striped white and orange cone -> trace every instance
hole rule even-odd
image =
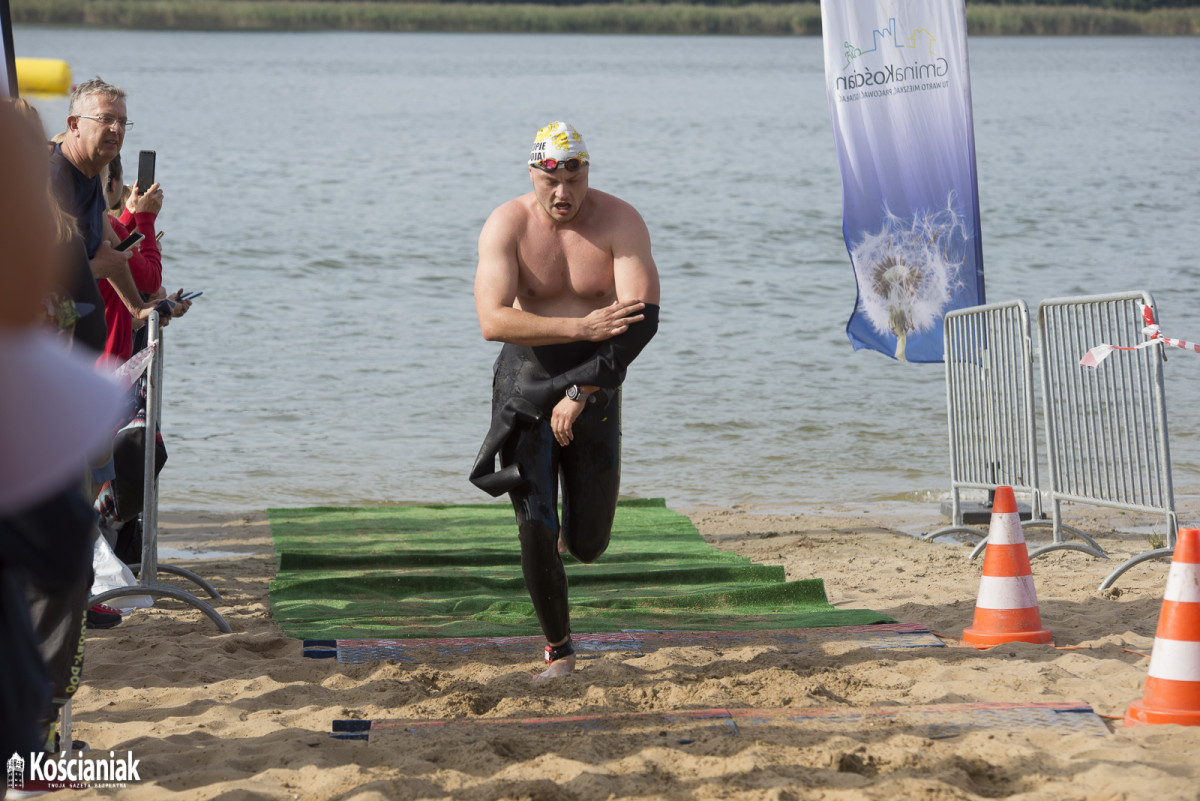
[[[973,625],[963,630],[963,640],[977,648],[987,648],[1010,642],[1022,642],[1040,644],[1052,642],[1052,633],[1042,626],[1027,550],[1014,493],[1011,487],[999,486],[995,493],[981,580]]]
[[[1142,700],[1131,705],[1123,719],[1126,727],[1159,724],[1200,725],[1200,529],[1182,527],[1179,531],[1168,577]]]

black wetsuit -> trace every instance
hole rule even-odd
[[[516,513],[521,549],[522,572],[546,640],[555,644],[570,634],[566,574],[556,547],[560,529],[557,506],[560,477],[562,484],[562,536],[570,552],[584,563],[596,560],[607,548],[615,511],[620,479],[620,387],[628,367],[657,331],[659,306],[647,303],[642,320],[617,337],[599,343],[579,342],[533,348],[506,344],[495,364],[492,425],[471,474],[471,481],[494,496],[508,492]],[[558,446],[550,427],[550,414],[570,384],[600,386],[572,426],[573,441],[566,447]]]

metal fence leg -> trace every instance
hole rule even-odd
[[[1129,569],[1141,563],[1155,559],[1172,557],[1174,552],[1174,546],[1167,548],[1162,548],[1142,553],[1128,559],[1108,575],[1099,586],[1098,590],[1105,590],[1112,586],[1119,577]]]
[[[72,733],[72,700],[68,699],[62,706],[59,730],[59,753],[70,753],[73,744]]]
[[[161,584],[158,580],[158,571],[180,575],[197,583],[214,598],[221,598],[220,594],[200,577],[188,570],[158,565],[157,539],[158,529],[158,490],[155,472],[156,466],[155,444],[161,411],[164,346],[157,312],[152,312],[148,324],[148,343],[156,343],[156,350],[147,369],[146,438],[143,491],[144,495],[142,559],[139,565],[138,584],[106,591],[89,599],[89,607],[115,598],[143,595],[179,600],[199,610],[212,620],[221,633],[231,633],[232,629],[220,614],[211,606],[190,593]]]

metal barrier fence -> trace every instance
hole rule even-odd
[[[188,579],[206,591],[210,597],[220,599],[220,595],[208,582],[193,572],[182,568],[158,563],[158,490],[155,459],[155,438],[161,413],[164,354],[164,345],[157,312],[152,312],[148,324],[148,342],[156,347],[147,371],[146,425],[142,522],[143,534],[141,563],[129,566],[137,575],[137,584],[105,591],[89,599],[90,606],[121,597],[146,595],[179,600],[202,611],[222,633],[231,633],[231,628],[221,615],[211,606],[190,593],[158,582],[158,573],[169,573]]]
[[[1154,311],[1153,298],[1145,291],[1047,300],[1038,307],[1038,352],[1033,349],[1027,305],[1021,300],[953,311],[946,315],[944,348],[951,469],[951,526],[926,534],[924,540],[960,532],[981,538],[971,557],[979,555],[986,545],[986,530],[963,525],[961,491],[1007,485],[1031,498],[1032,516],[1023,528],[1051,527],[1052,542],[1030,550],[1031,558],[1050,551],[1072,549],[1106,558],[1102,548],[1084,532],[1063,522],[1062,502],[1096,505],[1165,516],[1168,546],[1134,556],[1105,579],[1102,590],[1132,565],[1172,553],[1177,525],[1172,494],[1160,347],[1119,353],[1097,368],[1080,366],[1081,356],[1100,343],[1127,348],[1144,343],[1142,306]],[[1050,482],[1048,497],[1052,512],[1050,521],[1042,520],[1042,489],[1039,484],[1033,374],[1035,354],[1039,363]],[[1067,533],[1084,542],[1066,542]]]
[[[1164,516],[1168,547],[1137,555],[1111,573],[1100,586],[1105,589],[1130,566],[1172,552],[1178,525],[1172,487],[1162,364],[1165,358],[1161,347],[1118,352],[1098,367],[1081,367],[1080,358],[1091,348],[1102,343],[1128,348],[1145,343],[1143,305],[1156,312],[1153,299],[1147,291],[1045,300],[1039,305],[1038,322],[1043,401],[1051,485],[1049,497],[1056,532],[1061,524],[1061,503],[1067,501]]]
[[[944,318],[944,348],[951,473],[951,526],[924,535],[928,539],[958,532],[985,539],[987,532],[964,524],[962,489],[994,490],[997,485],[1010,485],[1016,493],[1030,496],[1033,522],[1043,519],[1038,480],[1033,371],[1033,353],[1028,306],[1020,300],[951,311]]]

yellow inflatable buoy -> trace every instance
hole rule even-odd
[[[23,94],[28,93],[67,94],[71,89],[72,73],[66,61],[56,59],[34,58],[23,58],[17,57],[15,61],[18,91]]]

